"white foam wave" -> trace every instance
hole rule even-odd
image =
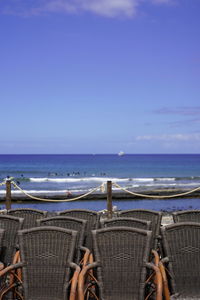
[[[154,178],[135,178],[131,179],[137,182],[153,182],[154,180]]]
[[[77,190],[69,190],[71,191],[65,190],[25,190],[23,191],[27,193],[28,194],[45,194],[49,195],[49,194],[57,195],[64,194],[62,195],[67,195],[69,191],[71,194],[76,193],[85,193],[89,191],[90,190],[75,189]],[[13,189],[12,194],[24,194],[19,190],[14,190]],[[4,190],[0,190],[0,194],[2,195],[5,195],[6,193],[6,191]]]
[[[155,178],[155,181],[174,181],[177,179],[175,178],[171,177],[173,178]]]
[[[123,182],[131,180],[128,178],[114,178],[96,177],[82,177],[80,178],[30,178],[30,181],[33,182],[50,182],[65,183],[70,182],[68,183],[77,182],[105,182],[109,181],[118,182]]]

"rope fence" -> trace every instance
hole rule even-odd
[[[49,202],[70,202],[80,200],[95,192],[99,190],[103,193],[107,192],[107,210],[110,214],[111,217],[112,215],[112,187],[119,189],[124,192],[130,194],[134,196],[143,198],[160,199],[166,199],[179,197],[191,194],[195,192],[200,191],[200,187],[195,188],[184,192],[171,195],[152,195],[134,192],[135,191],[131,191],[126,188],[121,186],[115,182],[108,181],[103,183],[99,186],[95,188],[94,188],[86,193],[76,197],[64,199],[54,199],[38,197],[35,196],[30,194],[26,191],[21,188],[13,179],[9,178],[0,183],[0,186],[6,185],[6,208],[9,209],[11,208],[11,203],[12,199],[11,192],[11,186],[18,190],[27,197],[34,200],[38,201]],[[106,188],[106,184],[107,186],[107,191]]]
[[[122,187],[116,183],[113,183],[113,187],[114,185],[115,187],[120,189],[127,193],[131,194],[135,196],[146,198],[163,199],[174,198],[187,195],[197,191],[200,190],[200,187],[198,187],[189,191],[184,192],[182,193],[171,195],[149,195],[140,193],[136,193],[128,190],[127,189]]]
[[[61,200],[55,199],[49,199],[49,198],[47,199],[38,197],[31,195],[22,189],[13,181],[11,181],[11,183],[15,188],[19,190],[28,197],[35,200],[39,201],[48,202],[67,202],[76,201],[81,199],[89,195],[102,188],[103,188],[104,183],[101,185],[84,194],[74,198],[62,199],[63,200],[59,199]]]

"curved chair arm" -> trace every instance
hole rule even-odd
[[[88,264],[89,260],[89,257],[91,253],[91,251],[86,247],[81,246],[80,249],[84,254],[83,255],[83,260],[82,258],[81,263],[83,267],[87,264]]]
[[[156,286],[157,284],[156,291],[156,300],[162,300],[162,294],[163,286],[161,273],[159,267],[155,265],[152,263],[146,263],[146,266],[151,269],[154,270],[156,278]]]
[[[153,250],[151,251],[154,257],[154,264],[158,267],[160,259],[158,252],[155,250]]]
[[[20,268],[24,266],[24,263],[20,262],[19,263],[10,265],[2,270],[0,272],[0,277],[13,270]]]
[[[84,300],[84,286],[86,279],[86,278],[88,271],[89,271],[97,267],[98,267],[99,263],[97,262],[93,262],[93,263],[86,265],[82,270],[79,275],[78,286],[78,299],[80,300]]]
[[[162,276],[163,286],[163,292],[165,299],[166,300],[170,300],[170,295],[168,283],[167,277],[164,265],[163,264],[161,260],[159,263],[159,268]]]
[[[72,277],[71,282],[70,295],[69,300],[75,300],[77,296],[77,292],[78,280],[79,275],[81,270],[79,266],[72,262],[69,263],[69,264],[71,268],[75,270]]]

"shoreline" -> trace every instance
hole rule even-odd
[[[200,191],[196,191],[185,195],[175,196],[177,197],[171,197],[172,195],[176,195],[180,194],[191,191],[187,189],[175,189],[177,188],[171,189],[172,188],[168,189],[160,189],[145,191],[136,192],[136,193],[141,194],[147,195],[148,196],[152,195],[153,197],[146,197],[148,198],[142,196],[132,195],[124,191],[120,192],[113,191],[112,194],[112,199],[115,200],[128,200],[132,201],[147,200],[159,200],[159,196],[168,196],[171,198],[161,198],[160,200],[179,199],[196,198],[200,198]],[[37,193],[37,195],[31,194],[33,196],[44,199],[49,200],[47,199],[60,200],[62,203],[62,200],[67,199],[73,199],[82,195],[76,194],[68,196],[66,195],[55,194],[51,195],[45,195],[42,193]],[[80,199],[82,201],[91,201],[106,200],[107,198],[107,194],[105,193],[94,193]],[[40,200],[34,200],[23,194],[12,194],[12,201],[17,201],[40,202]],[[0,202],[3,202],[2,203],[6,201],[6,196],[4,195],[0,195]]]

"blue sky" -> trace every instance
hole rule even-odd
[[[0,0],[0,126],[0,154],[25,153],[117,153],[121,150],[127,153],[200,153],[200,141],[200,0],[36,0],[32,1],[22,0]]]

